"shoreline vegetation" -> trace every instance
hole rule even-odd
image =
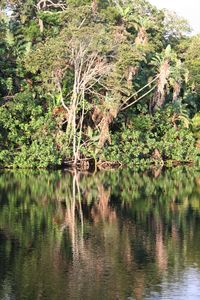
[[[193,36],[189,34],[191,30],[187,21],[170,11],[158,9],[145,0],[23,0],[7,0],[0,3],[0,168],[76,168],[81,170],[118,168],[124,166],[156,166],[199,165],[200,145],[200,34]]]

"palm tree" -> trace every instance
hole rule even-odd
[[[156,67],[158,75],[157,83],[157,87],[154,93],[153,100],[151,101],[150,108],[151,111],[155,111],[158,107],[162,107],[164,103],[166,94],[166,90],[167,80],[170,74],[170,64],[171,52],[171,48],[169,44],[162,55],[157,54],[152,60],[152,64]]]
[[[153,111],[160,107],[164,105],[166,98],[167,94],[172,91],[172,102],[176,102],[180,94],[182,84],[187,81],[187,70],[184,66],[180,59],[178,59],[176,54],[174,53],[169,45],[161,55],[156,55],[151,63],[156,67],[158,74],[157,87],[154,94],[153,101],[152,99],[150,110]]]

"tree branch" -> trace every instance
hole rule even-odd
[[[135,96],[142,91],[147,87],[157,80],[159,77],[159,75],[157,75],[154,79],[140,89],[136,92],[130,96],[121,104],[120,109],[122,108],[123,111],[123,105],[127,103],[131,98]]]
[[[156,84],[154,87],[150,89],[150,90],[140,97],[134,101],[123,108],[120,110],[122,111],[126,109],[131,106],[137,102],[142,99],[155,89],[157,86]]]

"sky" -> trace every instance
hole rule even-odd
[[[180,16],[186,18],[189,22],[194,31],[193,33],[200,33],[200,0],[150,0],[148,1],[161,9],[164,8],[174,11]]]

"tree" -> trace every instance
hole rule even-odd
[[[195,35],[197,36],[192,37],[190,41],[189,46],[186,52],[185,57],[185,62],[187,69],[188,67],[189,75],[189,83],[190,85],[193,89],[193,91],[198,92],[200,91],[200,54],[199,56],[200,50],[200,35]]]
[[[185,34],[188,27],[184,21],[171,13],[158,10],[145,0],[114,0],[110,1],[96,0],[12,0],[1,2],[1,16],[5,16],[1,21],[1,50],[0,91],[2,100],[1,113],[1,132],[6,141],[2,151],[2,160],[7,156],[12,161],[11,165],[35,165],[35,159],[40,166],[71,162],[75,166],[79,166],[87,160],[99,158],[104,148],[110,144],[112,131],[118,130],[128,124],[133,116],[138,115],[142,118],[148,113],[148,106],[151,112],[164,109],[167,104],[171,103],[176,115],[175,128],[179,119],[176,108],[181,101],[185,102],[195,95],[195,104],[198,97],[198,71],[190,63],[190,59],[194,62],[192,46],[183,46],[182,41],[190,40]],[[191,81],[191,75],[195,71],[195,83]],[[190,71],[188,83],[188,74],[187,65]]]

